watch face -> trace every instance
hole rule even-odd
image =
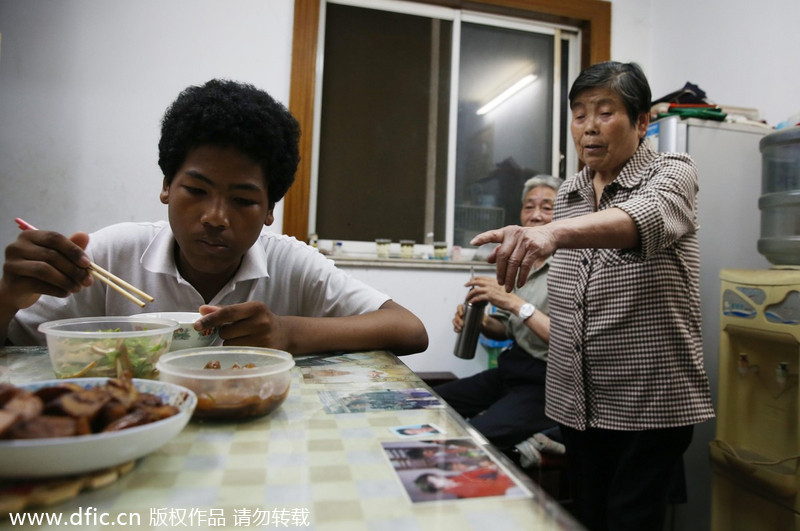
[[[522,305],[519,312],[519,316],[523,321],[530,317],[535,311],[535,307],[531,304],[527,303]]]

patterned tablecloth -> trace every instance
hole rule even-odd
[[[281,407],[267,417],[241,422],[190,422],[184,430],[162,448],[139,460],[132,471],[106,487],[86,491],[60,504],[26,509],[26,515],[63,519],[61,524],[28,528],[58,528],[68,520],[82,529],[159,529],[176,528],[197,529],[298,528],[348,531],[369,530],[574,529],[579,525],[546,494],[500,455],[448,407],[405,408],[385,398],[389,394],[415,398],[415,404],[429,390],[396,356],[382,351],[334,356],[298,358],[289,395]],[[410,476],[422,472],[419,466],[395,460],[387,447],[425,445],[438,438],[466,442],[488,455],[496,467],[513,480],[514,486],[502,495],[456,499],[416,491]],[[45,348],[0,348],[0,382],[23,383],[54,378]],[[429,424],[443,433],[433,438],[429,435],[405,436],[399,428]],[[360,410],[341,397],[361,396]]]

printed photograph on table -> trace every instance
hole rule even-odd
[[[296,363],[303,377],[303,383],[308,384],[365,383],[409,381],[416,381],[416,377],[402,362],[379,351],[367,353],[351,353],[335,355],[315,355],[296,358]]]
[[[385,411],[440,408],[444,407],[442,401],[423,388],[413,388],[411,389],[370,389],[358,391],[319,391],[319,397],[326,411],[333,414],[342,413],[357,413],[375,411]]]
[[[531,497],[532,495],[524,486],[516,482],[510,474],[489,454],[470,439],[429,439],[431,440],[383,442],[382,446],[409,498],[415,503],[497,496],[513,498]]]
[[[372,369],[380,369],[397,367],[406,368],[406,366],[395,357],[392,357],[381,351],[376,351],[365,353],[352,353],[333,355],[318,355],[300,356],[295,358],[296,364],[299,368],[328,367],[334,366],[340,370],[342,366],[353,367],[368,367]]]
[[[404,426],[390,427],[389,430],[396,435],[402,438],[423,437],[442,436],[447,432],[433,423],[425,423],[424,424],[420,424]]]
[[[297,367],[325,366],[346,363],[369,361],[372,357],[367,353],[348,353],[346,354],[332,355],[320,354],[299,356],[295,358]]]
[[[321,366],[301,367],[300,371],[303,377],[303,382],[308,384],[355,383],[365,383],[399,381],[413,381],[416,377],[405,368],[399,367],[373,368],[355,365],[345,366]]]

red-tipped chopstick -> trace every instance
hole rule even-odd
[[[146,303],[135,296],[135,294],[149,302],[154,302],[153,297],[106,270],[91,261],[89,269],[91,274],[96,278],[141,307],[144,307]],[[15,221],[21,230],[39,230],[32,225],[20,218],[15,218]],[[132,294],[127,291],[134,292]]]

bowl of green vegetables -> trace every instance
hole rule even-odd
[[[58,320],[42,323],[38,329],[45,335],[51,362],[57,378],[98,377],[120,377],[126,373],[135,378],[155,379],[157,375],[155,365],[161,355],[169,350],[174,332],[180,325],[175,320],[137,316],[118,316],[114,317],[89,317]]]

